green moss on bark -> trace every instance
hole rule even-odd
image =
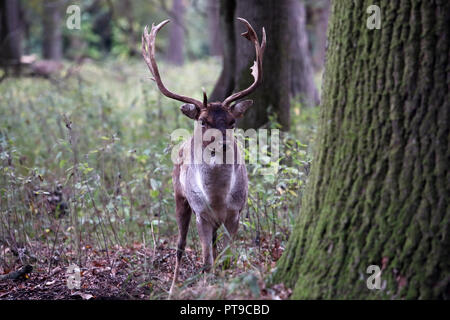
[[[450,278],[450,212],[448,204],[449,187],[449,112],[450,108],[449,45],[450,5],[448,1],[403,0],[399,1],[334,1],[328,33],[329,40],[319,132],[316,140],[318,145],[302,208],[290,240],[272,281],[285,283],[294,289],[293,299],[310,298],[341,299],[406,298],[410,299],[449,298]],[[383,290],[369,290],[366,285],[368,266],[374,264],[383,267],[381,278],[385,286]],[[367,6],[377,4],[381,9],[381,30],[366,28]]]

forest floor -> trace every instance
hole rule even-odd
[[[145,299],[161,299],[167,297],[175,263],[175,252],[165,241],[156,248],[145,247],[144,243],[135,243],[128,247],[115,247],[106,252],[99,252],[87,245],[82,248],[85,252],[85,259],[80,270],[80,284],[70,287],[70,274],[66,263],[58,258],[61,252],[52,248],[41,247],[42,253],[34,249],[34,255],[49,256],[49,250],[53,250],[53,258],[50,265],[46,263],[36,263],[38,259],[34,260],[32,271],[13,280],[6,280],[0,281],[0,299],[9,300],[27,299],[40,300],[52,300],[56,299],[75,300]],[[179,278],[179,286],[173,298],[178,299],[245,299],[286,299],[291,295],[291,290],[285,288],[282,284],[266,287],[262,274],[252,271],[249,267],[242,269],[234,267],[221,270],[219,265],[213,274],[202,274],[201,256],[195,250],[188,248],[184,256]],[[281,255],[283,249],[276,245],[271,248],[269,241],[263,239],[260,250],[264,252],[270,252],[272,266]],[[21,268],[24,260],[30,260],[25,251],[17,259],[17,263],[11,270],[3,269],[5,274]],[[261,254],[260,265],[264,265],[267,259]],[[76,255],[74,252],[65,252],[64,256]],[[231,278],[235,280],[227,283]],[[257,261],[252,262],[257,265]]]

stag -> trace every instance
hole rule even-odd
[[[256,59],[251,69],[251,73],[254,79],[252,84],[247,88],[231,95],[222,102],[208,102],[207,95],[203,89],[203,101],[174,93],[168,90],[162,81],[155,58],[155,41],[158,31],[170,21],[166,20],[156,26],[153,24],[149,34],[146,26],[142,38],[142,55],[161,93],[167,97],[184,103],[180,108],[182,113],[197,122],[196,126],[204,134],[209,130],[218,130],[223,136],[223,151],[231,150],[233,155],[231,163],[222,163],[216,160],[224,155],[212,151],[210,160],[199,163],[193,161],[195,146],[193,137],[184,142],[179,150],[177,162],[174,166],[172,176],[176,209],[176,219],[178,227],[178,237],[176,261],[172,285],[169,294],[170,298],[177,280],[182,256],[185,248],[189,225],[192,211],[195,215],[199,237],[201,242],[204,270],[209,271],[217,256],[217,246],[216,241],[218,228],[223,225],[226,231],[225,241],[229,245],[238,230],[240,215],[247,201],[248,185],[247,171],[236,141],[228,132],[233,130],[237,119],[242,118],[246,110],[253,104],[252,100],[237,101],[253,92],[262,81],[262,67],[263,55],[266,43],[266,35],[263,27],[262,32],[262,41],[261,46],[255,31],[249,22],[242,18],[237,18],[248,29],[241,35],[254,44],[256,52]],[[208,146],[202,143],[200,148],[204,150]]]

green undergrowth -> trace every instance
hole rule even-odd
[[[58,253],[64,264],[74,262],[83,265],[88,247],[107,253],[109,248],[145,242],[156,248],[164,241],[174,248],[177,234],[171,176],[172,167],[171,152],[175,143],[170,141],[170,133],[177,128],[193,129],[193,122],[179,113],[179,103],[168,99],[159,94],[147,68],[141,61],[96,63],[89,62],[84,63],[79,74],[65,79],[9,78],[0,83],[0,224],[1,266],[5,271],[13,266],[17,257],[8,255],[6,248],[13,252],[26,252],[24,257],[38,255],[37,247],[41,244],[51,248],[57,245],[65,249]],[[317,108],[304,109],[293,101],[291,133],[282,133],[279,168],[275,175],[261,175],[262,165],[249,165],[249,201],[241,220],[237,243],[233,247],[232,253],[238,262],[230,270],[254,270],[261,279],[269,272],[283,250],[300,207],[304,184],[307,178],[317,116]],[[201,86],[210,92],[220,72],[220,61],[211,59],[188,63],[180,69],[162,64],[161,73],[167,86],[178,93],[201,99]],[[187,244],[201,256],[199,240],[193,220]],[[52,265],[52,250],[46,255],[37,257],[38,261]],[[254,279],[248,276],[247,282],[254,286]],[[272,121],[269,126],[276,129],[277,124]],[[246,264],[255,268],[242,268]]]

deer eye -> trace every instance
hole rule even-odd
[[[235,126],[235,120],[232,120],[229,124],[229,126],[234,128]]]
[[[204,119],[200,119],[200,123],[202,127],[205,127],[207,123],[206,122]]]

